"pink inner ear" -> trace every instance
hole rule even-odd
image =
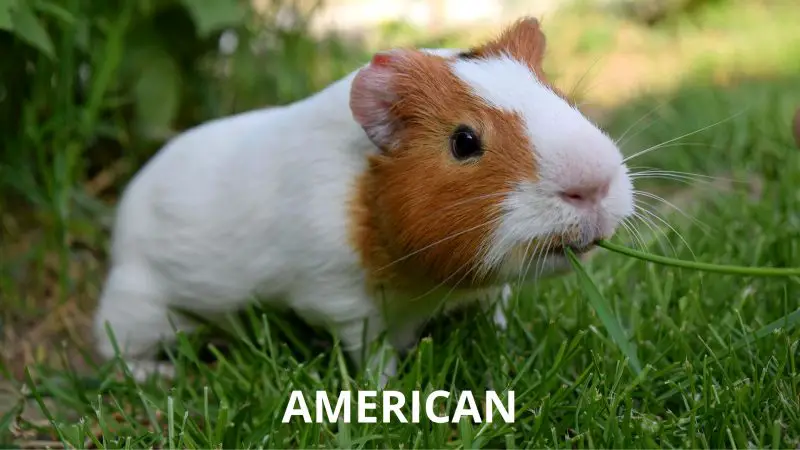
[[[395,99],[391,84],[395,72],[384,63],[391,57],[385,55],[386,60],[379,58],[379,65],[374,63],[361,69],[354,79],[351,85],[350,106],[353,117],[364,129],[373,141],[380,146],[387,145],[392,133],[390,110]]]
[[[385,55],[379,59],[379,65],[372,64],[361,69],[354,79],[351,86],[351,97],[350,104],[352,111],[358,122],[364,126],[385,118],[393,102],[394,98],[391,87],[391,83],[394,73],[385,63],[391,56]]]
[[[371,62],[372,65],[377,66],[384,67],[388,66],[391,62],[392,56],[388,53],[384,52],[380,52],[373,55]]]

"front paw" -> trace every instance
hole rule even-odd
[[[500,300],[494,305],[492,318],[493,322],[497,327],[499,331],[507,331],[508,323],[506,312],[509,302],[513,293],[509,285],[505,285],[502,290],[500,296]]]
[[[138,383],[145,383],[152,377],[159,377],[163,379],[173,380],[176,376],[176,368],[172,363],[150,360],[130,360],[125,362],[126,366],[134,381]]]

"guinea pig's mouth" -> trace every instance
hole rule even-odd
[[[597,247],[600,237],[591,241],[581,240],[568,240],[564,239],[559,236],[549,237],[549,243],[547,238],[540,238],[536,245],[519,245],[515,250],[524,258],[552,258],[561,259],[566,258],[566,249],[569,248],[575,254],[579,256],[585,255]]]

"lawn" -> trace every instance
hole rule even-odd
[[[62,364],[32,364],[23,372],[8,359],[0,365],[0,373],[22,375],[25,385],[7,382],[7,412],[0,409],[0,447],[49,444],[55,447],[305,448],[318,447],[442,448],[446,447],[605,448],[800,448],[800,328],[800,277],[764,278],[706,273],[660,266],[599,250],[585,269],[613,310],[644,368],[638,375],[603,326],[573,274],[520,289],[513,299],[508,330],[500,334],[486,317],[472,313],[433,322],[416,350],[404,360],[400,375],[386,389],[483,393],[490,384],[498,391],[515,390],[515,423],[402,424],[328,424],[280,423],[291,391],[337,391],[375,388],[375,381],[355,372],[335,343],[317,331],[317,339],[301,339],[300,323],[265,311],[248,310],[224,329],[208,329],[211,340],[184,336],[170,354],[180,371],[175,383],[157,380],[143,385],[117,375],[114,363],[95,366],[72,351]],[[574,86],[589,71],[583,96],[598,120],[630,155],[662,145],[631,159],[642,219],[631,223],[632,233],[620,233],[613,241],[657,254],[711,263],[777,267],[800,267],[800,152],[790,135],[790,118],[800,103],[800,30],[782,26],[798,7],[767,11],[719,8],[651,30],[613,24],[574,39],[553,39],[561,83]],[[614,70],[635,74],[631,83],[650,90],[631,89],[626,78],[614,85]],[[102,269],[85,269],[93,277],[83,295],[95,293]],[[678,36],[681,52],[664,56],[670,37]],[[600,55],[608,64],[593,75],[588,65]],[[569,18],[553,33],[570,34]],[[21,289],[3,291],[20,303]],[[30,326],[33,331],[49,327],[41,321]],[[592,46],[584,43],[614,41],[619,42]]]

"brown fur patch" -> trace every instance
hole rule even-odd
[[[542,68],[542,63],[546,46],[546,39],[541,30],[539,21],[533,18],[524,18],[509,27],[496,39],[481,46],[471,49],[468,57],[482,58],[495,57],[506,55],[525,63],[542,81],[546,78]]]
[[[396,137],[399,146],[371,158],[368,170],[359,181],[354,200],[352,237],[374,282],[390,282],[395,286],[421,287],[439,284],[446,286],[477,287],[484,281],[475,278],[474,270],[489,235],[497,227],[491,222],[499,218],[501,197],[519,181],[536,179],[535,161],[519,115],[492,108],[470,93],[468,87],[447,68],[447,59],[410,50],[402,61],[402,70],[395,76],[391,87],[399,99],[391,107],[392,121],[397,124]],[[486,152],[476,161],[457,161],[450,153],[450,138],[455,129],[462,124],[473,128],[480,137]]]
[[[796,144],[800,149],[800,108],[798,108],[795,113],[793,123],[793,133]]]

